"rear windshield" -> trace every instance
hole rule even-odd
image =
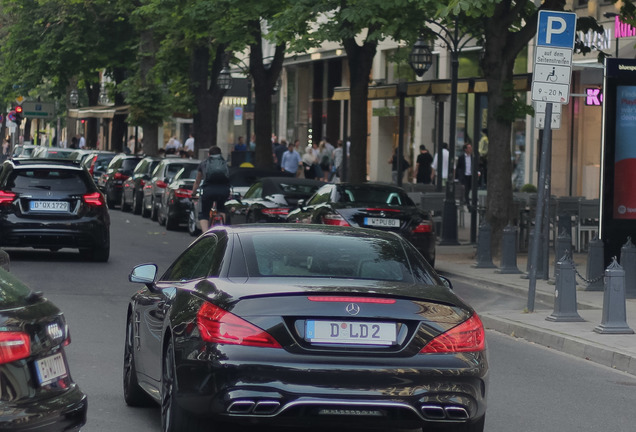
[[[421,257],[401,240],[390,241],[384,238],[369,236],[345,236],[326,233],[298,233],[293,236],[284,236],[274,233],[260,233],[249,236],[246,240],[242,235],[241,242],[245,248],[250,276],[267,277],[302,277],[368,279],[407,282],[421,281],[429,284],[438,283]]]
[[[14,307],[24,303],[26,298],[31,293],[30,289],[11,274],[0,267],[0,309],[4,309]]]
[[[44,158],[53,159],[67,159],[74,160],[77,158],[77,154],[71,151],[55,150],[49,150],[44,153],[42,157]]]
[[[18,192],[25,192],[35,189],[52,190],[73,193],[84,193],[89,189],[83,177],[81,172],[61,169],[43,168],[34,168],[32,169],[26,169],[14,170],[8,182],[7,187],[12,190]]]
[[[141,159],[124,159],[122,162],[122,169],[125,171],[130,171],[132,172],[140,160]]]

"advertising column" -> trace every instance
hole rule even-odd
[[[619,257],[621,248],[628,238],[636,239],[636,68],[636,60],[632,59],[611,59],[605,61],[604,97],[602,162],[600,203],[601,207],[600,222],[600,237],[604,242],[605,264],[608,265],[613,256]]]

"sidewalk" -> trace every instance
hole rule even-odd
[[[479,310],[479,315],[487,328],[545,346],[632,374],[636,375],[636,334],[614,335],[594,333],[593,329],[601,324],[604,292],[600,291],[582,291],[584,282],[577,277],[577,294],[578,312],[585,322],[552,322],[545,319],[552,314],[555,295],[554,274],[554,255],[550,260],[550,280],[537,279],[536,284],[535,310],[532,314],[522,310]],[[513,293],[527,300],[529,287],[529,281],[526,274],[528,253],[517,253],[517,267],[523,274],[501,274],[496,272],[496,268],[487,269],[474,267],[476,260],[476,245],[469,243],[470,231],[468,226],[460,228],[458,234],[459,246],[437,246],[436,269],[440,274],[448,276],[452,280],[468,282],[493,289],[493,293],[500,292]],[[636,330],[636,299],[626,299],[627,325]],[[586,274],[587,253],[576,253],[573,257],[576,269],[582,275]],[[499,268],[500,262],[493,257],[493,264]],[[546,308],[545,303],[551,306]]]

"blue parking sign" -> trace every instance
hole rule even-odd
[[[575,40],[577,14],[573,13],[541,10],[543,11],[539,11],[537,37],[537,46],[543,46],[559,48],[566,48],[573,49]]]

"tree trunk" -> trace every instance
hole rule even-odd
[[[249,26],[253,33],[255,42],[250,45],[250,73],[254,82],[254,92],[255,96],[254,107],[254,133],[256,138],[255,161],[255,167],[270,169],[274,166],[271,137],[272,133],[272,97],[274,93],[273,89],[280,75],[286,44],[277,44],[273,59],[265,64],[263,57],[262,36],[260,22],[254,21]],[[248,136],[246,139],[247,143],[252,138]]]
[[[157,49],[157,45],[152,30],[142,31],[140,35],[139,55],[140,54],[139,76],[142,88],[147,88],[155,85],[151,82],[148,82],[147,78],[156,63],[155,56]],[[143,153],[147,155],[154,156],[158,155],[158,150],[160,146],[158,132],[159,124],[154,122],[145,121],[141,123],[143,131]]]
[[[110,139],[110,146],[117,152],[122,152],[124,148],[126,136],[127,123],[126,122],[127,115],[123,114],[124,115],[116,115],[113,117],[112,132]],[[121,84],[125,79],[126,71],[122,68],[115,68],[113,72],[113,77],[116,84],[117,85]],[[114,95],[115,99],[114,103],[115,107],[123,106],[125,104],[125,100],[122,94],[118,92]],[[108,134],[109,130],[104,132]]]
[[[357,183],[367,182],[367,146],[368,124],[368,88],[373,59],[376,52],[377,42],[366,42],[360,47],[353,38],[342,41],[347,54],[350,73],[351,127],[351,142],[349,166],[350,168],[348,180]]]

